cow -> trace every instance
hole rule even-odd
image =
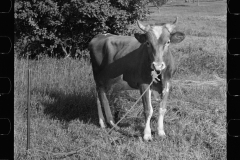
[[[94,79],[96,84],[97,98],[97,104],[99,119],[99,123],[102,128],[105,128],[104,118],[102,108],[104,108],[107,121],[111,126],[116,126],[113,119],[106,94],[110,91],[116,92],[126,90],[140,90],[141,95],[147,88],[147,90],[142,98],[143,108],[144,106],[145,126],[143,138],[146,141],[152,140],[150,122],[153,112],[151,101],[151,93],[158,99],[160,104],[157,131],[158,129],[158,135],[164,137],[165,135],[163,123],[164,117],[166,110],[166,104],[169,93],[170,85],[170,80],[176,70],[173,57],[171,53],[168,50],[169,45],[179,43],[184,40],[186,34],[174,30],[178,19],[176,16],[176,20],[172,23],[162,23],[158,25],[145,25],[137,20],[137,25],[144,33],[135,33],[134,36],[122,36],[110,34],[99,34],[92,39],[89,44],[89,50],[91,60]],[[148,87],[151,82],[152,86]]]

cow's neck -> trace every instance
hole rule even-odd
[[[141,78],[144,84],[145,83],[150,83],[152,79],[151,72],[152,71],[151,67],[151,63],[152,63],[149,56],[149,53],[148,53],[146,44],[142,44],[146,46],[143,46],[143,50],[141,52],[141,58],[140,62],[142,62],[138,65],[140,65],[139,68],[141,73],[140,74]]]

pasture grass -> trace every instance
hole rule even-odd
[[[123,133],[114,131],[111,135],[112,139],[116,139],[115,144],[108,139],[104,130],[100,129],[98,125],[97,112],[94,82],[92,77],[91,68],[88,63],[71,60],[44,59],[39,62],[29,62],[32,64],[31,107],[31,148],[54,152],[66,152],[86,147],[94,142],[96,144],[92,147],[69,158],[72,159],[93,159],[97,157],[100,159],[162,159],[208,159],[212,157],[223,159],[226,154],[225,120],[226,116],[226,100],[225,93],[226,91],[224,86],[185,86],[173,85],[167,106],[168,110],[165,119],[165,131],[167,135],[166,139],[159,138],[156,134],[156,125],[158,105],[154,102],[154,112],[152,124],[154,142],[143,142],[141,137],[144,125],[141,102],[138,104],[134,113],[130,113],[120,124]],[[15,159],[25,159],[30,158],[37,159],[45,158],[47,159],[54,158],[50,155],[32,150],[29,158],[25,151],[26,141],[26,74],[17,74],[21,71],[21,65],[26,64],[26,60],[15,60],[15,99],[15,106],[14,115],[16,120],[14,124]],[[120,95],[120,97],[110,100],[111,108],[117,120],[129,110],[134,101],[129,101]],[[139,95],[138,91],[130,91],[128,94],[136,99]]]
[[[142,135],[144,127],[143,111],[141,102],[139,102],[132,112],[119,124],[121,131],[113,131],[110,136],[106,136],[106,131],[99,127],[96,101],[95,88],[91,67],[88,61],[81,60],[44,58],[38,61],[29,61],[31,72],[31,149],[28,155],[26,149],[26,135],[27,131],[26,124],[27,60],[15,58],[14,63],[15,70],[14,75],[15,82],[14,99],[14,159],[111,159],[150,159],[173,160],[187,160],[191,159],[202,160],[212,159],[213,160],[226,159],[226,84],[225,80],[226,76],[226,22],[224,18],[226,4],[222,2],[203,2],[206,6],[198,8],[189,3],[190,6],[178,6],[187,4],[176,1],[161,8],[161,13],[167,17],[173,17],[181,14],[181,21],[179,21],[179,30],[183,29],[187,36],[183,42],[177,45],[173,45],[170,49],[174,56],[178,69],[174,77],[167,106],[167,112],[164,121],[166,138],[157,137],[156,126],[158,114],[158,104],[153,102],[154,113],[151,123],[153,142],[143,142]],[[111,108],[116,120],[120,119],[131,107],[139,96],[139,91],[125,91],[117,96],[109,95]],[[39,151],[40,150],[57,153],[62,152],[67,152],[80,149],[84,149],[80,152],[67,157],[61,157]],[[152,13],[147,22],[151,23],[155,21],[158,13],[155,7],[151,7]],[[203,84],[187,83],[187,80],[202,82],[216,81],[215,86],[209,83]],[[130,95],[134,99],[129,99],[126,94]],[[89,145],[93,145],[86,149]]]

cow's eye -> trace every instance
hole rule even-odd
[[[147,41],[146,43],[148,47],[150,47],[150,43]]]
[[[166,43],[166,45],[169,45],[170,44],[170,40],[169,39]]]

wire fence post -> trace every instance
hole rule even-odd
[[[29,67],[29,56],[28,54],[27,61],[28,65],[27,80],[27,150],[31,149],[30,148],[30,100],[31,96],[30,94],[31,80],[30,82],[31,78],[31,71]]]

